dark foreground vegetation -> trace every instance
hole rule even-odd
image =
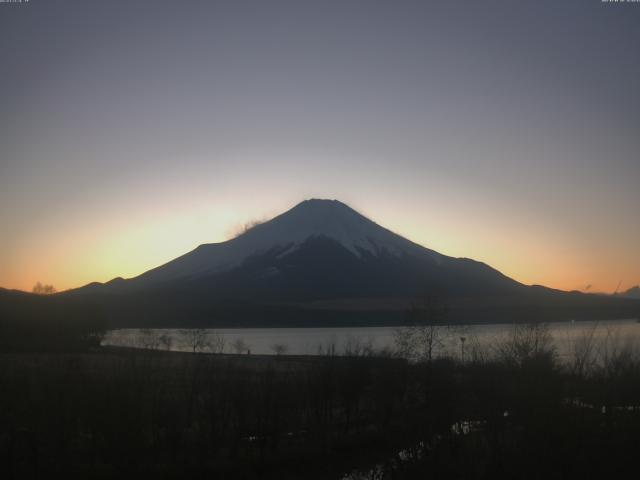
[[[611,348],[597,358],[588,338],[576,350],[575,360],[560,365],[542,327],[525,328],[491,352],[469,352],[466,361],[424,358],[416,364],[393,358],[320,356],[304,357],[196,354],[117,349],[80,353],[5,353],[0,355],[0,450],[3,478],[42,478],[62,474],[67,478],[348,478],[623,478],[625,473],[634,471],[640,448],[640,362],[631,348]]]
[[[134,478],[397,479],[410,478],[517,479],[622,478],[633,472],[640,450],[640,359],[637,350],[610,337],[596,341],[595,330],[574,341],[572,358],[559,361],[547,330],[541,324],[514,328],[513,335],[490,347],[479,347],[466,333],[441,326],[437,309],[431,304],[419,311],[417,326],[398,329],[395,350],[382,352],[353,343],[343,357],[330,353],[313,357],[232,355],[159,351],[159,342],[150,342],[156,350],[110,349],[98,346],[105,325],[97,311],[84,302],[64,303],[57,296],[36,298],[0,291],[10,299],[0,304],[0,476],[7,479],[40,478]],[[453,335],[459,341],[460,354],[444,359],[440,350],[444,337]],[[194,334],[193,352],[200,351],[199,336]]]

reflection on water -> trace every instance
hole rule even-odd
[[[283,354],[304,355],[329,354],[352,354],[359,355],[383,351],[395,351],[396,327],[346,327],[342,328],[253,328],[231,329],[122,329],[110,331],[103,340],[103,345],[161,349],[177,351],[195,351],[219,353]],[[610,344],[622,347],[629,345],[637,345],[640,340],[640,324],[635,320],[618,320],[599,322],[569,322],[553,323],[548,325],[559,358],[573,357],[577,348],[592,340],[597,349]],[[465,354],[470,355],[474,349],[488,351],[495,345],[509,337],[514,328],[514,324],[492,324],[486,325],[443,327],[436,355],[460,356]]]

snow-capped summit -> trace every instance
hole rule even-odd
[[[169,281],[181,278],[191,278],[223,272],[238,266],[247,258],[264,253],[276,248],[280,249],[280,255],[288,254],[294,251],[308,239],[317,238],[327,238],[337,242],[356,256],[360,257],[364,254],[378,255],[385,254],[397,256],[408,255],[430,256],[434,262],[441,262],[442,255],[424,248],[380,226],[338,200],[310,199],[302,202],[286,212],[264,223],[257,225],[235,238],[219,243],[201,245],[194,250],[135,278],[136,283],[145,284]]]
[[[292,248],[309,238],[323,236],[335,240],[353,253],[359,256],[365,252],[375,255],[385,252],[389,254],[399,255],[425,249],[392,232],[380,226],[338,200],[311,199],[302,202],[290,210],[266,223],[256,226],[244,235],[253,242],[268,246],[292,244]],[[431,252],[437,257],[437,253]]]

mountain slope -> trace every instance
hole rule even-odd
[[[640,299],[640,286],[636,286],[629,289],[625,292],[619,295],[622,296],[620,297],[635,299]]]
[[[264,298],[270,295],[279,300],[291,298],[328,298],[350,296],[413,296],[427,290],[442,290],[450,294],[497,293],[515,288],[520,285],[487,266],[475,261],[448,257],[414,243],[378,225],[338,200],[306,200],[268,222],[256,226],[240,236],[226,242],[202,245],[182,256],[129,280],[114,279],[106,284],[91,284],[84,289],[120,292],[182,288],[192,289],[205,288],[213,295]]]
[[[256,226],[238,237],[226,242],[202,245],[185,255],[136,277],[133,281],[141,285],[152,285],[183,278],[195,278],[214,274],[230,270],[241,265],[243,261],[250,257],[268,253],[277,249],[279,255],[283,256],[298,249],[306,240],[316,237],[325,237],[333,239],[355,256],[389,254],[398,256],[405,254],[429,257],[435,263],[441,262],[443,256],[409,241],[379,226],[337,200],[306,200],[268,222]]]

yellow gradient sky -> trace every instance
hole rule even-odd
[[[9,255],[4,255],[0,281],[1,286],[30,290],[37,280],[53,284],[60,290],[80,286],[93,281],[106,281],[117,276],[132,277],[188,251],[200,244],[227,240],[242,229],[243,225],[253,220],[264,220],[292,206],[299,199],[275,192],[265,198],[239,202],[231,196],[202,195],[195,204],[168,199],[157,199],[150,205],[144,203],[105,211],[95,220],[77,215],[61,213],[39,225],[29,225],[25,234],[18,237]],[[634,242],[619,245],[629,250],[602,248],[608,237],[593,231],[581,236],[584,225],[560,226],[529,215],[516,216],[492,215],[493,205],[482,205],[481,200],[465,206],[462,201],[443,209],[437,199],[426,197],[422,203],[414,204],[415,199],[404,200],[381,198],[372,201],[346,198],[346,201],[373,220],[416,242],[450,256],[465,256],[486,262],[511,277],[528,284],[540,284],[568,290],[573,289],[612,292],[621,280],[623,289],[640,283],[637,271],[638,258]]]
[[[132,277],[205,243],[227,240],[247,221],[270,218],[309,197],[337,198],[395,232],[442,253],[481,260],[522,282],[559,288],[610,292],[640,284],[640,91],[637,84],[640,7],[581,0],[415,2],[325,1],[319,2],[265,1],[63,0],[2,5],[0,13],[0,72],[0,287],[30,290],[37,281],[53,284],[60,290],[119,276]]]

